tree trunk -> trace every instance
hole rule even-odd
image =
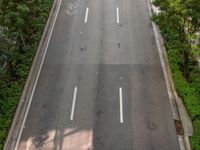
[[[9,74],[11,77],[16,79],[17,77],[16,73],[13,66],[11,61],[8,61],[8,66]]]
[[[189,53],[185,50],[183,54],[183,60],[184,58],[183,63],[183,74],[185,79],[188,80],[189,78]]]

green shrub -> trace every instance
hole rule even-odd
[[[191,143],[194,150],[200,150],[200,120],[196,121],[193,122],[193,123],[195,131],[191,140]]]

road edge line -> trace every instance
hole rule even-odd
[[[15,114],[7,137],[4,146],[3,150],[13,150],[16,148],[17,144],[18,135],[23,128],[23,122],[25,115],[28,110],[28,105],[30,105],[32,100],[31,99],[31,95],[35,94],[34,93],[34,88],[37,84],[37,81],[39,77],[44,60],[46,52],[48,48],[48,44],[49,44],[56,20],[57,20],[57,15],[59,11],[62,1],[63,0],[54,0],[44,29],[40,42],[33,60],[23,91],[19,102],[16,108]]]

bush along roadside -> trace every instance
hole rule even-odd
[[[0,149],[2,149],[7,135],[11,125],[14,114],[27,78],[28,74],[30,68],[45,26],[53,1],[51,0],[43,0],[31,1],[23,0],[19,1],[8,0],[4,1],[0,1],[0,64]]]
[[[195,58],[194,49],[200,51],[198,44],[194,46],[191,41],[195,34],[195,33],[200,31],[200,10],[200,0],[155,0],[154,5],[160,8],[161,12],[158,14],[153,16],[153,20],[156,22],[160,29],[163,36],[165,45],[167,52],[170,66],[176,90],[178,94],[182,99],[190,115],[193,122],[194,130],[193,136],[190,139],[193,150],[200,150],[200,71],[198,67],[198,64]]]

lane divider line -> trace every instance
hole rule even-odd
[[[44,61],[49,45],[51,39],[55,24],[57,19],[58,13],[59,13],[62,1],[63,0],[60,0],[59,4],[58,5],[58,11],[56,13],[55,17],[53,21],[52,27],[50,31],[49,38],[48,38],[44,53],[42,58],[41,63],[39,67],[39,69],[34,83],[31,93],[29,101],[27,105],[27,107],[25,113],[20,129],[19,133],[17,137],[16,143],[14,149],[15,150],[17,150],[19,146],[19,143],[21,139],[22,134],[25,124],[29,111],[32,101],[35,91],[38,80],[41,72]]]
[[[89,9],[87,6],[86,11],[85,18],[84,22],[87,23],[88,19]]]
[[[124,123],[123,114],[123,96],[122,89],[120,86],[119,90],[119,94],[120,106],[120,123]]]
[[[71,111],[70,119],[72,122],[74,118],[75,104],[76,106],[77,93],[77,89],[78,91],[77,85],[74,89],[73,99]]]
[[[119,7],[116,8],[117,18],[117,23],[119,24],[120,23],[119,18]]]

